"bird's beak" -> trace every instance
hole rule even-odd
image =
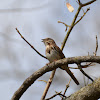
[[[44,42],[45,38],[44,40],[43,38],[41,42]]]

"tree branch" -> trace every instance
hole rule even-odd
[[[96,48],[94,54],[95,57],[97,55],[98,45],[98,39],[96,34]]]
[[[65,95],[67,90],[69,87],[69,85],[71,81],[71,79],[70,79],[68,84],[67,84],[63,95]],[[60,99],[63,100],[63,99],[64,98]]]
[[[82,17],[81,15],[81,18],[73,25],[75,25],[83,19],[83,18],[90,9],[91,8],[87,8],[86,13],[85,11]]]
[[[56,97],[56,96],[61,94],[61,92],[59,92],[55,94],[49,98],[48,98],[44,100],[49,100],[55,97]]]
[[[78,10],[77,11],[71,24],[71,26],[70,26],[68,31],[62,44],[63,45],[61,49],[63,50],[64,47],[66,43],[71,32],[71,31],[76,24],[75,23],[80,11],[81,11],[82,7],[89,5],[96,1],[97,0],[93,0],[86,3],[82,4],[80,0],[78,0],[79,4]],[[83,15],[82,19],[84,17]],[[79,19],[78,23],[80,21]]]
[[[100,56],[80,56],[78,57],[72,57],[66,58],[59,60],[56,61],[51,63],[50,64],[43,67],[34,73],[24,81],[22,85],[20,87],[14,94],[11,100],[19,100],[20,98],[27,89],[40,77],[47,72],[51,71],[63,65],[72,64],[76,63],[77,65],[77,63],[86,62],[91,62],[100,63]]]
[[[62,44],[61,50],[63,50],[64,47],[67,41],[72,29],[73,29],[74,25],[80,11],[82,7],[79,5],[79,7],[75,15],[70,27],[69,28],[69,29],[66,35]]]
[[[92,81],[93,81],[93,79],[83,71],[81,64],[77,64],[78,66],[78,67],[83,74],[84,75]]]
[[[91,1],[90,1],[86,3],[82,4],[82,7],[89,5],[95,2],[96,1],[98,0],[93,0]]]
[[[100,78],[99,78],[92,83],[80,89],[80,90],[76,92],[66,99],[64,100],[98,100],[100,97]]]
[[[65,25],[66,27],[65,32],[66,32],[68,27],[70,27],[70,26],[63,22],[59,21],[57,22],[60,23],[61,23]]]
[[[33,50],[37,52],[37,54],[38,54],[42,57],[46,59],[48,59],[40,53],[28,42],[21,34],[17,28],[15,28],[18,33],[25,42],[33,49],[35,49]]]
[[[41,99],[42,100],[44,100],[48,91],[51,84],[53,80],[54,75],[55,75],[56,70],[57,69],[53,70],[47,83],[42,96]]]

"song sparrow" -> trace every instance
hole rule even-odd
[[[45,52],[47,59],[51,62],[61,59],[65,58],[65,57],[62,51],[61,50],[56,44],[54,40],[50,38],[45,38],[47,39],[41,39],[43,40],[42,43],[43,41],[46,47],[46,52]],[[61,69],[65,70],[67,72],[77,85],[79,85],[79,82],[78,81],[70,70],[66,65],[62,66],[61,65]]]

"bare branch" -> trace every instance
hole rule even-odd
[[[19,99],[28,88],[40,77],[47,72],[51,71],[63,65],[71,64],[75,63],[78,64],[76,63],[87,62],[91,62],[100,63],[100,56],[80,56],[78,57],[72,57],[66,58],[59,60],[56,61],[51,63],[50,64],[43,67],[34,73],[24,81],[22,85],[20,87],[14,94],[11,100],[19,100]]]
[[[68,88],[71,81],[71,79],[70,79],[68,84],[66,86],[66,90],[65,88],[64,94],[64,96]]]
[[[98,0],[93,0],[91,1],[90,1],[86,3],[82,4],[82,7],[89,5],[95,2],[96,1]]]
[[[60,93],[59,96],[62,98],[66,98],[66,96]],[[57,91],[54,92],[59,93]]]
[[[15,28],[18,33],[25,42],[33,49],[42,57],[46,59],[48,59],[40,53],[28,42],[21,34],[17,28]]]
[[[43,80],[37,80],[40,81],[45,82],[47,85],[47,81]]]
[[[52,72],[49,79],[45,88],[43,94],[41,98],[41,100],[44,100],[48,91],[51,84],[53,80],[54,74],[55,76],[56,69],[53,71]]]
[[[79,5],[80,4],[80,0],[78,0]]]
[[[91,62],[90,63],[85,65],[81,65],[81,68],[87,68],[88,67],[96,65]],[[94,54],[95,57],[97,55],[98,45],[98,39],[96,34],[96,48]],[[72,68],[74,67],[70,67],[68,68],[75,69],[79,69],[79,66],[78,68],[76,67]],[[89,57],[89,53],[88,51],[88,55]]]
[[[79,6],[81,3],[81,1],[79,0],[78,1]]]
[[[61,94],[61,92],[59,92],[55,94],[49,98],[48,98],[44,100],[49,100],[55,97],[56,97],[56,96]]]
[[[78,66],[78,67],[83,74],[92,81],[94,80],[88,75],[84,72],[81,66],[81,64],[77,64]]]
[[[73,25],[75,25],[82,20],[82,19],[90,9],[91,8],[87,8],[86,13],[85,11],[82,17],[81,15],[81,18]]]
[[[96,48],[94,54],[94,56],[96,56],[98,48],[98,39],[96,34]]]
[[[68,84],[67,84],[63,95],[65,95],[66,92],[69,87],[69,85],[71,81],[71,79],[70,79]],[[63,99],[64,98],[60,99],[63,100]]]
[[[60,23],[61,23],[65,25],[66,27],[65,32],[66,32],[68,27],[70,27],[70,26],[63,22],[59,21],[57,22]]]
[[[85,68],[96,65],[92,63],[88,63],[90,64],[82,65],[81,64],[81,68]],[[80,68],[74,67],[70,67],[69,68],[74,69],[78,69]]]
[[[82,7],[80,5],[75,15],[70,27],[69,28],[69,29],[66,35],[62,44],[61,50],[63,50],[66,43],[71,32],[74,26],[76,20],[79,14],[79,12],[80,12]]]

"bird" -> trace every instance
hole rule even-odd
[[[44,38],[46,39],[42,39],[42,41],[44,44],[46,48],[45,52],[46,56],[46,57],[49,61],[50,63],[55,61],[61,59],[65,58],[65,56],[62,51],[56,44],[54,40],[50,38]],[[71,71],[68,67],[67,65],[64,65],[60,67],[62,69],[66,71],[76,84],[79,85],[79,82],[78,81]]]

